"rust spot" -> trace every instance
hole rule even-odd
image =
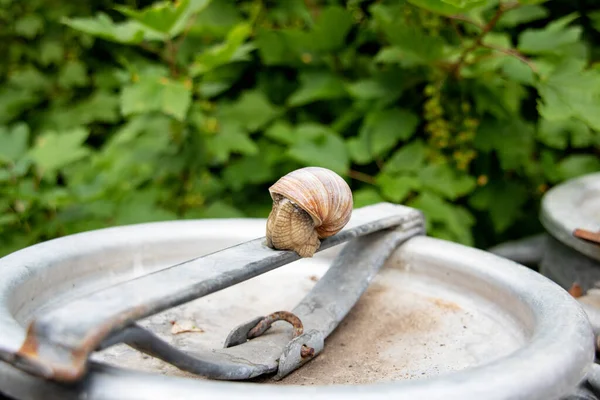
[[[600,244],[600,232],[594,232],[582,229],[575,229],[573,233],[573,236],[586,241],[589,242],[596,244]]]
[[[314,348],[310,347],[306,345],[303,345],[301,349],[301,357],[303,358],[310,357],[314,356],[315,352]]]
[[[39,345],[37,338],[34,332],[34,323],[32,323],[28,326],[26,338],[17,353],[21,356],[24,356],[28,358],[37,358],[37,356]]]
[[[315,275],[311,275],[310,277],[309,275],[309,279],[314,282],[316,282],[320,279]]]
[[[303,333],[303,325],[301,321],[297,316],[290,312],[286,311],[277,311],[267,316],[260,321],[255,327],[251,329],[247,335],[249,339],[257,337],[263,334],[267,330],[271,327],[272,323],[279,321],[284,321],[288,322],[293,326],[294,330],[294,337],[297,337]]]
[[[578,283],[574,282],[568,291],[574,298],[578,298],[582,296],[583,294],[583,290],[581,286]]]
[[[67,364],[62,363],[53,359],[47,359],[40,357],[40,349],[44,344],[40,342],[36,333],[35,324],[33,321],[28,327],[26,339],[16,353],[16,355],[22,365],[26,366],[28,371],[34,374],[55,380],[65,382],[72,382],[81,379],[85,371],[85,366],[86,358],[81,356],[75,351],[70,352],[71,363]],[[64,351],[62,347],[58,352]]]
[[[437,298],[433,298],[429,300],[437,306],[444,309],[451,311],[459,311],[463,309],[457,304],[452,302]]]

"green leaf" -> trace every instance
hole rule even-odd
[[[146,27],[162,34],[167,38],[173,38],[183,31],[190,17],[204,8],[209,4],[209,0],[182,0],[177,2],[161,1],[153,3],[149,6],[139,11],[123,6],[114,7],[123,14],[133,19]]]
[[[505,57],[502,62],[502,73],[508,78],[514,81],[524,85],[529,85],[533,86],[535,83],[535,76],[530,66],[529,66],[520,60],[514,57]]]
[[[165,78],[142,77],[139,81],[124,87],[121,93],[121,97],[120,101],[122,114],[126,116],[157,111],[162,112],[179,120],[184,120],[191,103],[191,89],[186,83]]]
[[[382,100],[391,102],[399,97],[403,92],[406,79],[399,69],[390,69],[389,72],[380,73],[367,79],[362,79],[346,85],[347,92],[354,98],[360,100]]]
[[[249,54],[255,49],[254,44],[249,43],[245,43],[252,31],[250,25],[244,23],[236,26],[228,33],[224,43],[214,46],[206,50],[197,56],[194,63],[190,68],[192,76],[204,74],[222,65],[239,61],[246,61],[250,60]]]
[[[476,181],[474,177],[464,174],[459,173],[446,164],[432,164],[425,167],[419,171],[418,177],[423,187],[427,188],[434,192],[451,200],[454,200],[469,193],[475,189],[476,185]]]
[[[406,175],[402,176],[394,176],[386,174],[382,174],[377,177],[377,185],[381,188],[381,192],[385,198],[395,203],[399,203],[406,199],[409,194],[414,190],[418,190],[422,187],[418,177]]]
[[[542,172],[543,177],[549,182],[553,183],[557,183],[561,181],[561,177],[558,168],[558,161],[556,155],[552,152],[546,149],[543,149],[540,154],[540,168]]]
[[[41,43],[40,47],[39,60],[42,64],[42,65],[47,66],[51,64],[58,64],[63,60],[64,54],[64,48],[61,42],[54,40],[46,40]]]
[[[598,113],[598,105],[600,105],[600,70],[584,70],[585,62],[577,60],[569,59],[561,63],[545,81],[539,83],[537,87],[539,92],[538,109],[542,117],[550,121],[563,120],[573,117],[582,120],[595,129],[600,129],[600,113]]]
[[[416,6],[432,12],[448,16],[459,14],[464,11],[463,9],[455,6],[450,3],[439,0],[408,0],[408,2]]]
[[[544,3],[550,0],[519,0],[519,3],[522,4],[526,5],[539,4]]]
[[[519,217],[523,215],[523,206],[527,200],[529,193],[525,186],[519,182],[496,180],[483,187],[478,189],[469,199],[469,204],[475,209],[489,212],[490,218],[497,233],[501,233],[513,225]]]
[[[11,85],[30,91],[46,91],[52,84],[48,78],[36,68],[30,65],[29,65],[24,68],[13,73],[9,78],[8,83]]]
[[[388,7],[377,7],[372,9],[376,21],[390,43],[391,48],[385,46],[375,58],[375,62],[397,63],[405,67],[411,67],[419,65],[428,65],[445,57],[446,55],[446,43],[442,36],[435,36],[427,34],[424,30],[413,25],[406,24],[397,19],[391,17]]]
[[[575,148],[582,148],[593,145],[596,140],[595,134],[589,128],[586,124],[579,120],[574,119],[558,120],[549,121],[545,119],[541,119],[538,130],[538,139],[547,146],[559,149],[566,149],[570,143]]]
[[[439,228],[436,227],[440,225],[449,233],[447,239],[471,246],[473,243],[471,228],[474,224],[475,220],[471,213],[462,207],[450,204],[437,195],[425,190],[414,200],[407,204],[420,210],[424,213],[428,227],[435,233]]]
[[[43,97],[35,93],[15,88],[6,88],[0,91],[0,116],[0,124],[4,124],[9,122],[18,116],[22,113],[27,111],[35,105],[43,101]]]
[[[400,140],[404,141],[409,139],[414,133],[419,123],[419,119],[417,115],[407,110],[393,108],[395,109],[379,110],[373,111],[366,116],[360,131],[359,135],[366,138],[366,143],[368,143],[367,151],[373,156],[379,156],[394,147]]]
[[[202,98],[208,99],[219,95],[229,89],[241,78],[245,68],[240,64],[233,64],[232,63],[223,65],[204,74],[201,80],[197,86],[197,93],[199,93]]]
[[[337,50],[343,47],[345,42],[346,37],[353,24],[353,18],[350,12],[339,6],[329,6],[322,9],[317,22],[311,30],[309,35],[310,39],[313,43],[318,51],[329,52]]]
[[[142,25],[135,21],[126,21],[122,23],[114,23],[110,17],[106,13],[98,12],[95,17],[71,18],[63,18],[62,23],[73,29],[80,31],[105,40],[126,44],[136,44],[142,42],[147,35],[147,31]]]
[[[324,127],[322,127],[318,136],[314,138],[301,140],[291,146],[288,152],[289,156],[296,161],[308,166],[318,166],[330,169],[341,175],[345,175],[350,165],[348,154],[344,145],[343,139],[339,137],[336,133]]]
[[[500,119],[515,118],[519,115],[521,104],[528,94],[524,87],[516,82],[506,80],[496,74],[495,76],[488,76],[484,79],[477,80],[473,84],[473,95],[477,111],[481,114],[488,112]]]
[[[15,224],[19,222],[19,218],[16,214],[12,213],[13,214],[6,214],[0,215],[0,232],[4,227],[5,226],[9,226]]]
[[[248,156],[232,162],[223,170],[223,178],[225,183],[231,188],[236,191],[241,190],[246,184],[259,184],[266,183],[273,179],[274,172],[266,157],[262,155],[256,155],[252,156]]]
[[[349,154],[352,160],[356,163],[360,165],[364,165],[369,163],[373,161],[374,157],[372,153],[369,149],[369,138],[364,135],[349,138],[346,142],[346,146]]]
[[[211,137],[208,143],[208,147],[210,151],[214,156],[216,162],[221,163],[225,162],[228,160],[231,153],[238,153],[248,155],[253,155],[258,152],[258,148],[248,135],[244,130],[239,122],[235,121],[223,120],[225,121],[220,121],[221,125],[218,133]]]
[[[44,26],[44,20],[39,14],[29,13],[24,16],[16,21],[14,27],[15,32],[20,36],[24,37],[28,39],[32,39],[38,35],[43,30]]]
[[[355,191],[353,195],[354,208],[359,208],[385,201],[378,192],[374,189],[370,187],[366,187]]]
[[[583,30],[581,26],[566,27],[574,18],[571,14],[558,20],[552,22],[542,29],[527,29],[522,32],[519,37],[518,50],[524,53],[531,54],[551,54],[561,50],[566,47],[577,43],[580,39]]]
[[[296,57],[296,53],[289,46],[286,34],[282,31],[266,29],[262,27],[258,27],[255,41],[261,58],[262,64],[268,66],[285,64]]]
[[[486,153],[495,151],[500,159],[501,168],[504,170],[511,170],[520,168],[529,163],[531,158],[534,147],[534,131],[533,127],[524,121],[519,119],[506,120],[500,119],[485,119],[478,128],[475,139],[475,148]]]
[[[51,108],[45,121],[45,127],[56,130],[69,129],[78,126],[86,125],[94,122],[115,123],[119,120],[119,99],[118,95],[108,91],[98,90],[89,97],[81,100],[75,105],[69,109],[59,108]]]
[[[508,11],[504,13],[498,21],[497,26],[502,27],[514,27],[541,19],[547,18],[549,15],[549,11],[544,7],[534,4],[527,5],[524,5]]]
[[[243,16],[241,10],[233,0],[212,0],[205,9],[196,16],[195,21],[190,30],[189,35],[195,37],[215,37],[222,38],[236,25],[243,22]]]
[[[426,155],[426,147],[423,141],[419,139],[417,139],[403,146],[393,154],[391,158],[384,165],[383,171],[387,173],[415,172],[421,169],[424,163]]]
[[[477,0],[440,0],[443,2],[451,5],[460,9],[464,9],[470,7],[474,7],[479,6],[485,3],[485,1]]]
[[[331,73],[326,71],[306,71],[301,73],[300,78],[301,84],[300,88],[291,95],[287,100],[287,104],[292,107],[296,107],[308,104],[316,101],[325,100],[329,100],[344,97],[347,95],[343,81],[339,78]]]
[[[600,171],[600,157],[591,154],[569,155],[558,164],[558,173],[563,180],[572,179],[584,175]]]
[[[77,87],[81,87],[85,86],[89,83],[89,79],[87,73],[86,67],[84,63],[78,60],[74,60],[68,62],[62,66],[58,79],[59,84],[63,87],[68,88]]]
[[[241,211],[230,205],[224,202],[220,201],[215,201],[205,208],[195,213],[194,218],[200,218],[204,219],[213,218],[244,218],[245,216]],[[190,213],[185,217],[190,218]]]
[[[10,130],[6,127],[0,127],[0,163],[14,163],[27,151],[28,142],[30,131],[28,126],[24,123],[15,124]]]
[[[258,90],[253,90],[249,91],[245,91],[236,102],[223,105],[219,111],[219,120],[228,119],[237,121],[250,131],[255,131],[261,128],[281,114],[281,110],[273,105],[264,94]]]
[[[295,134],[293,126],[286,120],[278,120],[271,125],[265,132],[265,136],[277,142],[284,144],[292,144],[297,141],[297,137]]]
[[[367,79],[359,81],[350,84],[346,87],[349,94],[354,98],[368,100],[380,98],[385,96],[388,94],[389,90],[384,83],[373,79]]]
[[[82,128],[76,128],[69,131],[61,132],[49,131],[44,133],[37,138],[34,145],[29,151],[29,156],[42,172],[42,173],[51,175],[56,171],[70,164],[83,158],[89,154],[90,150],[83,145],[89,134],[89,130]]]
[[[114,218],[117,225],[125,225],[161,221],[172,220],[176,218],[175,214],[156,205],[156,195],[153,191],[145,190],[129,196],[117,207],[116,214]]]

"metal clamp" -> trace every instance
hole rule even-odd
[[[299,259],[295,252],[274,250],[264,246],[264,238],[257,239],[164,269],[108,288],[74,300],[41,316],[29,325],[26,339],[17,353],[0,354],[2,359],[31,374],[62,382],[76,382],[85,375],[90,354],[119,343],[125,343],[138,350],[167,362],[183,370],[214,379],[231,380],[249,379],[268,373],[276,373],[275,379],[280,379],[318,355],[323,349],[325,340],[351,309],[393,251],[403,242],[414,236],[425,233],[423,216],[419,211],[398,205],[382,203],[355,210],[351,220],[343,230],[333,237],[323,240],[319,251],[350,241],[312,290],[292,311],[256,318],[235,328],[226,339],[224,348],[216,350],[202,349],[193,353],[181,351],[138,325],[135,321],[239,283]],[[267,332],[271,325],[286,317],[293,322],[294,329],[277,329]]]

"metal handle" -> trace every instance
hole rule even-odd
[[[67,382],[77,381],[85,374],[88,356],[95,350],[112,343],[118,338],[143,351],[177,362],[173,360],[174,348],[167,344],[159,345],[151,333],[141,333],[139,326],[133,325],[135,321],[209,294],[264,273],[299,259],[296,253],[288,251],[276,251],[264,246],[264,238],[260,238],[161,270],[74,300],[41,316],[29,325],[27,336],[19,351],[7,358],[14,365],[32,374],[55,380]],[[355,210],[350,221],[344,229],[336,235],[322,241],[319,251],[378,231],[400,227],[408,223],[412,228],[416,228],[412,234],[423,231],[423,216],[417,210],[387,203],[382,203]],[[193,359],[180,362],[182,369],[199,370],[191,365]],[[232,354],[238,351],[237,346],[230,349]],[[259,343],[262,336],[251,341]],[[262,373],[273,368],[268,366]],[[202,357],[193,358],[202,361]],[[204,356],[204,361],[210,361]]]

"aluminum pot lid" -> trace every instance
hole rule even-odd
[[[0,362],[0,391],[18,399],[75,399],[98,400],[117,399],[214,398],[240,400],[251,398],[332,400],[408,398],[447,399],[484,398],[491,400],[517,399],[545,400],[562,398],[584,379],[594,359],[593,333],[583,310],[567,292],[534,271],[484,251],[420,235],[398,247],[369,288],[326,345],[326,351],[280,384],[272,382],[219,382],[191,377],[123,347],[95,354],[90,375],[77,385],[62,385],[27,373],[7,362]],[[148,276],[191,257],[214,252],[260,236],[264,232],[265,220],[235,220],[173,221],[112,228],[78,234],[35,245],[0,259],[0,357],[9,362],[27,335],[26,323],[79,299],[140,276]],[[288,309],[319,284],[332,267],[333,255],[321,258],[321,253],[231,287],[142,320],[141,325],[189,353],[220,349],[228,330],[252,316],[277,309]],[[174,332],[170,321],[196,320],[203,332]],[[73,312],[72,318],[83,317]]]
[[[543,198],[540,218],[543,226],[551,235],[564,244],[587,256],[600,261],[600,173],[594,173],[585,176],[567,181],[549,190]]]

